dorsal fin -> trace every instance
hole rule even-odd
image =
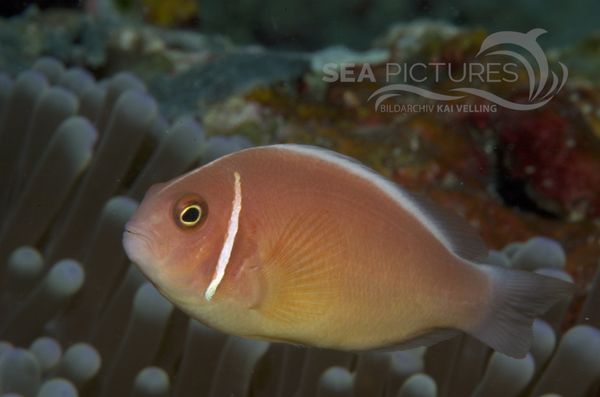
[[[406,191],[402,187],[380,175],[357,160],[339,153],[326,149],[308,145],[284,144],[273,146],[307,156],[314,157],[338,166],[355,175],[368,181],[378,188],[414,216],[453,253],[462,258],[472,261],[481,261],[487,257],[488,251],[485,244],[474,229],[461,217],[439,206],[428,199],[418,194]]]
[[[450,246],[451,251],[457,255],[468,260],[477,262],[485,259],[488,254],[488,250],[485,244],[474,228],[464,219],[458,215],[438,205],[432,201],[418,193],[404,191],[403,193],[412,200],[414,204],[420,208],[427,215],[429,219],[443,234]]]

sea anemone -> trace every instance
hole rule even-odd
[[[224,335],[188,318],[163,297],[126,258],[121,246],[122,228],[149,186],[249,144],[241,137],[205,137],[199,124],[187,117],[169,124],[160,115],[159,109],[140,81],[126,72],[97,83],[87,71],[75,68],[69,69],[52,59],[43,59],[14,79],[0,75],[0,180],[4,188],[0,193],[0,396],[212,396],[285,396],[454,397],[467,396],[504,397],[558,395],[565,397],[594,396],[600,379],[600,272],[595,279],[577,323],[563,333],[568,306],[560,303],[534,325],[532,353],[520,360],[498,354],[466,334],[431,347],[405,351],[353,353],[275,344]],[[544,238],[536,238],[491,252],[488,262],[564,278],[565,253],[557,242]]]

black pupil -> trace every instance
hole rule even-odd
[[[200,215],[200,212],[198,208],[194,207],[191,207],[187,209],[183,212],[182,219],[184,222],[191,223],[197,221]]]

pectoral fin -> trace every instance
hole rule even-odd
[[[296,213],[279,228],[281,232],[268,249],[261,266],[261,271],[264,279],[265,293],[257,308],[262,315],[286,323],[314,320],[331,309],[332,299],[336,294],[336,274],[345,263],[342,233],[336,221],[326,213]]]

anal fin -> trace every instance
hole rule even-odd
[[[389,345],[379,350],[385,351],[407,350],[419,347],[428,347],[438,343],[455,337],[461,334],[460,330],[448,328],[437,328],[433,330],[399,343]]]

